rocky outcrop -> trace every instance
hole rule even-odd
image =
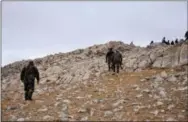
[[[188,64],[188,45],[185,43],[173,46],[162,45],[160,44],[145,48],[141,47],[131,46],[119,41],[112,41],[106,44],[96,45],[92,46],[85,49],[80,49],[67,53],[61,53],[53,55],[49,55],[43,58],[39,58],[34,60],[36,65],[39,69],[41,76],[42,83],[46,82],[51,81],[58,83],[68,83],[87,80],[88,78],[92,77],[94,78],[107,71],[107,66],[105,62],[105,55],[109,46],[109,44],[114,46],[114,47],[122,52],[123,56],[123,70],[130,72],[135,71],[139,71],[147,68],[158,67],[156,68],[175,67],[180,66]],[[28,59],[27,61],[22,61],[7,65],[2,68],[2,72],[1,76],[2,76],[3,83],[10,82],[11,77],[16,77],[20,74],[22,67],[28,63]]]
[[[114,45],[115,49],[119,50],[122,52],[123,56],[123,60],[124,68],[129,70],[134,71],[138,69],[144,69],[148,67],[156,67],[160,68],[169,67],[174,67],[188,64],[188,57],[187,53],[188,48],[186,43],[178,44],[180,45],[171,46],[163,45],[159,44],[148,48],[144,48],[133,46],[131,46],[119,41],[112,41],[110,42],[102,45],[96,45],[89,47],[85,49],[80,49],[67,53],[61,53],[44,57],[45,58],[35,59],[36,66],[37,65],[41,70],[45,70],[57,65],[64,69],[68,68],[69,66],[80,65],[80,67],[90,68],[88,66],[88,65],[81,66],[82,64],[86,64],[93,63],[93,66],[95,66],[95,63],[97,59],[102,68],[103,66],[103,70],[106,70],[106,65],[103,63],[105,58],[105,55],[107,51],[108,45]],[[2,76],[3,78],[20,72],[23,66],[27,64],[28,61],[19,61],[21,62],[16,62],[12,64],[10,64],[2,68]],[[79,63],[82,62],[84,63]]]

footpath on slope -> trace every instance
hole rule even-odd
[[[114,75],[106,72],[101,74],[99,78],[95,79],[90,78],[86,84],[81,82],[73,84],[69,86],[64,86],[63,84],[57,85],[52,81],[45,84],[41,84],[38,86],[36,86],[36,90],[41,92],[34,92],[33,101],[29,102],[30,101],[25,102],[23,98],[23,92],[18,91],[16,87],[12,90],[13,92],[7,93],[6,98],[2,102],[2,121],[11,121],[9,120],[18,121],[24,120],[26,121],[31,120],[35,121],[37,120],[41,121],[48,120],[96,120],[132,121],[145,120],[155,121],[153,120],[164,121],[168,120],[171,121],[175,120],[180,121],[184,121],[188,120],[187,115],[187,96],[188,98],[187,89],[187,72],[183,71],[178,71],[174,69],[147,69],[140,72],[122,72],[119,74]],[[98,80],[98,82],[93,83],[92,80]],[[43,88],[43,91],[42,91],[38,88]]]

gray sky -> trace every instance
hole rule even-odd
[[[64,1],[46,1],[36,2],[32,1],[28,2],[17,2],[3,1],[2,6],[2,65],[3,65],[24,59],[41,57],[46,55],[61,52],[65,52],[80,48],[84,48],[92,45],[105,43],[111,40],[120,40],[128,44],[132,41],[137,45],[144,46],[150,43],[151,40],[160,41],[165,35],[167,39],[183,38],[186,30],[187,30],[187,1],[174,2],[166,1],[167,2],[160,1],[156,2],[152,1],[142,1],[138,2],[124,1],[81,1],[77,2],[73,1],[72,2]]]

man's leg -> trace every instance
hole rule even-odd
[[[25,81],[24,83],[24,87],[25,95],[25,100],[28,100],[28,85]]]
[[[112,66],[113,72],[115,72],[115,63],[113,63]]]
[[[29,100],[28,95],[28,91],[25,91],[25,100]]]
[[[111,63],[112,62],[108,61],[108,69],[110,72],[111,68]]]
[[[32,100],[32,97],[33,91],[30,89],[28,93],[28,100]]]
[[[29,95],[29,100],[32,100],[32,96],[34,91],[34,81],[32,81],[29,85],[29,90],[28,97]]]
[[[121,65],[123,65],[121,60],[120,67],[122,70],[123,68],[123,66]]]
[[[117,69],[117,73],[119,73],[119,69],[120,67],[119,66],[121,65],[118,64],[116,65]]]

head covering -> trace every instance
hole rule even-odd
[[[29,61],[29,65],[28,63],[29,66],[34,66],[34,62],[33,61]]]

